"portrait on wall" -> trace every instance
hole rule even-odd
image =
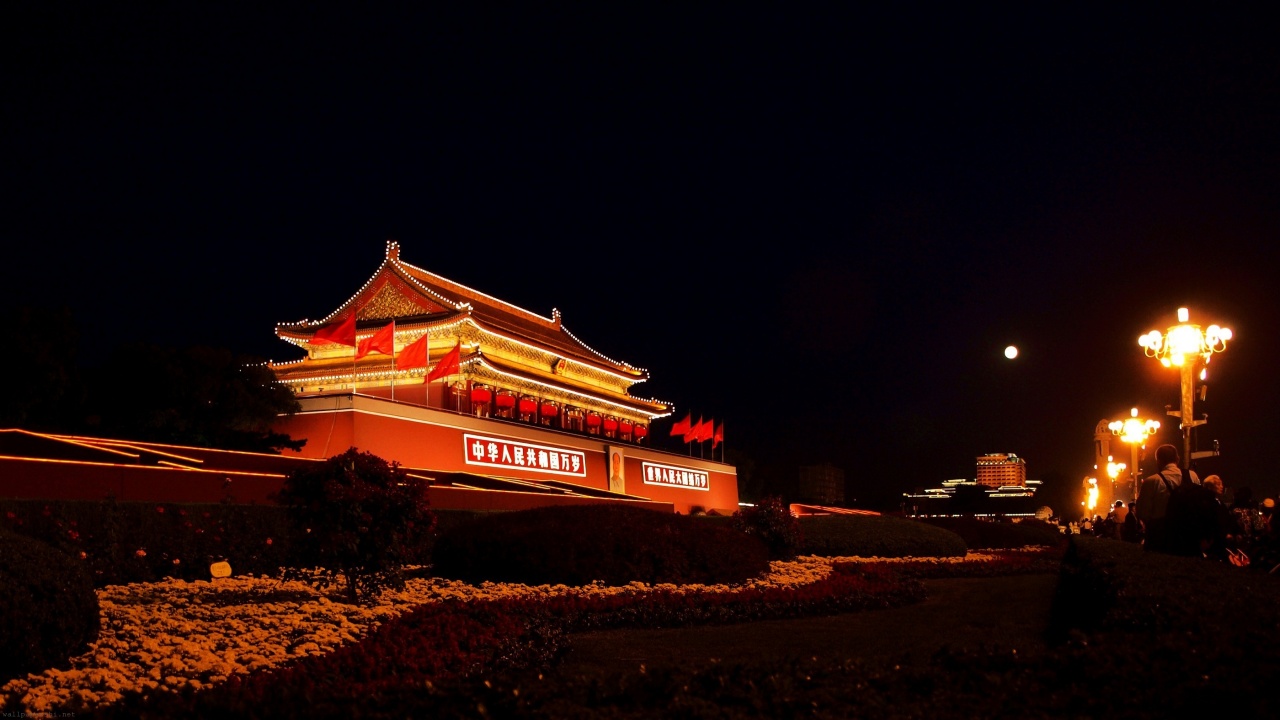
[[[623,448],[615,446],[608,446],[609,469],[609,491],[617,493],[625,493],[625,457]]]

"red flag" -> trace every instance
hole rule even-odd
[[[428,360],[428,334],[425,334],[404,348],[397,359],[396,364],[397,369],[427,368]]]
[[[714,432],[714,420],[710,418],[703,423],[699,427],[697,440],[700,442],[710,440],[712,439]]]
[[[452,350],[442,358],[435,368],[430,371],[424,382],[428,382],[460,372],[460,340]]]
[[[713,449],[719,444],[724,441],[724,426],[722,421],[715,429],[712,437],[713,443]]]
[[[312,345],[325,342],[351,346],[356,346],[356,322],[355,313],[351,312],[347,319],[338,323],[332,323],[323,327],[316,331],[311,340]]]
[[[670,432],[670,436],[683,436],[688,433],[690,429],[691,413],[686,415],[686,418],[673,424]]]
[[[369,338],[359,341],[356,354],[357,360],[372,352],[379,352],[386,355],[394,355],[394,320],[389,325],[381,329]]]
[[[686,443],[697,441],[700,439],[700,435],[703,423],[701,415],[698,422],[690,426],[686,431],[683,438]]]

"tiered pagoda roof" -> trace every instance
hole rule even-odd
[[[353,362],[354,350],[349,346],[313,340],[318,330],[355,318],[357,339],[368,338],[394,320],[396,353],[428,333],[430,367],[457,345],[461,345],[460,374],[472,382],[518,393],[534,395],[592,411],[645,423],[673,412],[669,403],[630,396],[629,387],[648,378],[648,371],[608,357],[586,345],[564,327],[558,309],[547,318],[402,261],[398,243],[389,240],[384,261],[366,283],[344,303],[322,319],[277,324],[276,336],[307,351],[305,359],[271,364],[279,379],[301,396],[378,387],[409,382],[421,383],[427,369],[393,370],[390,357],[373,353]]]

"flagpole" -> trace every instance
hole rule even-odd
[[[391,344],[391,374],[390,383],[391,399],[393,403],[395,400],[395,381],[396,377],[395,348],[395,321],[393,317],[392,323]]]
[[[460,374],[461,333],[460,331],[455,334],[455,348],[458,352],[458,356],[454,359],[458,367],[452,368],[449,375],[441,377],[441,381],[442,409],[447,408],[448,397],[450,394],[445,384],[453,374]]]

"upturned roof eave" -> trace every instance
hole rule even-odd
[[[587,397],[599,402],[615,405],[626,410],[646,415],[652,420],[670,415],[672,406],[662,401],[624,396],[601,392],[596,388],[580,386],[559,380],[557,376],[531,373],[523,368],[505,363],[485,355],[481,352],[473,354],[465,366],[490,368],[495,374],[510,376],[527,382],[552,388],[566,394]]]
[[[565,328],[559,311],[554,309],[550,318],[543,316],[398,259],[398,255],[391,262],[401,271],[413,278],[417,284],[437,295],[448,298],[461,305],[466,304],[473,308],[474,316],[487,319],[494,323],[511,324],[518,327],[521,322],[528,322],[560,337],[561,342],[613,368],[615,372],[623,372],[640,376],[647,375],[647,371],[610,358],[586,344]],[[508,323],[503,323],[503,318],[516,318]],[[457,296],[450,298],[450,293]]]
[[[435,319],[428,314],[392,318],[398,323],[405,322],[406,328],[449,324],[467,316],[481,329],[518,340],[552,354],[569,358],[629,379],[633,383],[649,380],[649,371],[608,357],[583,342],[564,327],[557,309],[550,319],[400,260],[398,243],[389,240],[383,261],[362,287],[330,314],[319,320],[305,319],[293,322],[277,323],[275,330],[277,337],[298,347],[307,348],[311,337],[322,327],[347,316],[358,301],[387,273],[393,274],[429,303],[450,309]],[[363,330],[386,323],[389,318],[357,319],[357,328]]]

